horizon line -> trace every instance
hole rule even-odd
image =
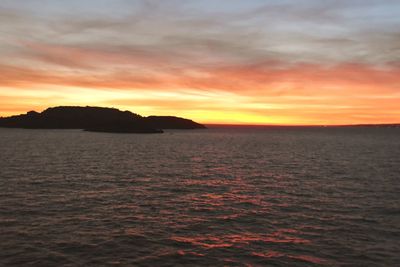
[[[363,123],[349,124],[248,124],[242,123],[244,124],[228,123],[201,123],[206,126],[225,127],[322,127],[320,128],[329,127],[347,127],[374,126],[400,126],[400,122],[396,123],[375,123],[367,124]]]

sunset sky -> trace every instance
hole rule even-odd
[[[323,125],[331,124],[386,123],[400,122],[400,0],[247,0],[161,0],[157,1],[129,0],[0,0],[0,116],[24,113],[30,110],[41,111],[49,106],[68,105],[85,105],[113,107],[145,115],[174,115],[189,118],[203,123]]]

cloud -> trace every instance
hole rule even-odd
[[[343,95],[350,87],[353,94],[367,94],[377,91],[383,93],[400,92],[399,83],[400,69],[396,67],[382,69],[360,64],[345,64],[328,67],[311,64],[301,64],[289,65],[277,62],[266,62],[221,66],[194,66],[189,63],[185,65],[172,68],[158,68],[148,69],[151,62],[136,60],[132,57],[133,62],[124,62],[125,67],[114,68],[103,70],[94,69],[72,72],[67,70],[35,69],[24,67],[15,67],[7,65],[0,65],[0,86],[11,86],[18,87],[32,85],[48,84],[94,88],[104,88],[120,90],[136,90],[140,89],[159,90],[175,90],[184,88],[208,91],[215,90],[230,92],[240,95],[327,95],[340,91]],[[88,61],[94,66],[101,63],[96,61],[95,55],[93,61]],[[111,61],[115,62],[115,58],[111,56]],[[135,65],[130,69],[129,64]]]

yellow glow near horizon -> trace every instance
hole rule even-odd
[[[363,117],[354,113],[354,107],[344,99],[339,103],[330,102],[329,98],[305,96],[294,97],[274,96],[269,98],[269,102],[261,98],[239,95],[233,93],[213,91],[179,90],[172,92],[160,90],[147,91],[143,90],[107,90],[65,86],[44,86],[40,87],[28,88],[0,88],[0,116],[9,116],[24,113],[30,110],[42,111],[48,107],[63,105],[78,106],[94,106],[113,107],[123,110],[128,110],[144,116],[155,115],[173,115],[188,118],[202,123],[217,124],[243,124],[266,125],[327,125],[363,123],[376,123],[375,116],[364,115]],[[400,112],[393,107],[395,99],[382,97],[383,102],[387,103],[386,107],[391,112],[387,112],[385,108],[380,112],[367,105],[363,108],[371,111],[380,118],[379,123],[394,123],[400,116]],[[382,121],[382,112],[390,113],[390,117],[385,114]],[[371,98],[374,102],[378,98]]]

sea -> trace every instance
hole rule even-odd
[[[360,127],[212,127],[205,130],[168,130],[163,134],[119,134],[86,132],[79,130],[33,130],[0,128],[0,266],[400,266],[400,128]]]

